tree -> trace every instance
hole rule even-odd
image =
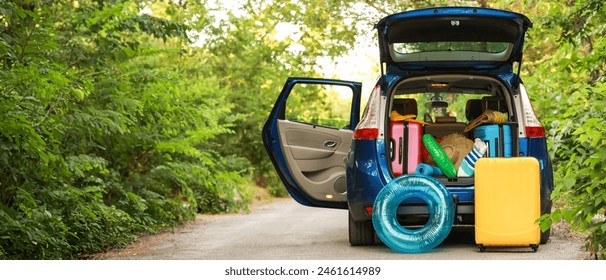
[[[287,1],[249,0],[237,7],[225,7],[212,1],[66,1],[0,1],[0,225],[0,258],[72,258],[129,242],[141,233],[166,229],[194,217],[196,212],[222,212],[245,211],[252,196],[251,180],[280,196],[285,194],[261,142],[260,131],[287,76],[321,76],[318,60],[332,60],[376,35],[371,26],[385,15],[413,8],[446,5],[486,6],[509,9],[528,15],[535,23],[526,41],[523,75],[537,110],[549,133],[557,185],[553,197],[564,206],[543,220],[543,226],[565,218],[579,230],[589,230],[588,246],[595,255],[604,258],[605,227],[603,218],[606,199],[603,176],[605,152],[604,121],[605,17],[602,1],[584,0],[562,3],[554,1],[373,1],[311,0]],[[320,96],[305,101],[307,105],[323,103]]]
[[[588,0],[561,3],[555,1],[537,2],[535,8],[544,12],[546,16],[540,17],[531,41],[531,48],[535,48],[536,59],[530,63],[534,77],[528,79],[529,86],[542,93],[536,96],[539,106],[539,110],[550,136],[550,149],[555,165],[556,188],[551,198],[562,201],[563,207],[555,210],[551,217],[544,217],[543,228],[562,219],[572,223],[575,229],[589,232],[587,243],[588,250],[597,257],[606,258],[606,225],[603,217],[606,206],[606,191],[603,171],[605,167],[606,143],[603,137],[606,132],[606,116],[604,112],[606,86],[605,81],[606,58],[604,37],[606,33],[606,10],[603,1]]]
[[[262,127],[287,76],[318,76],[315,65],[317,57],[328,56],[337,56],[351,48],[355,38],[356,31],[346,26],[348,12],[351,2],[347,1],[280,1],[276,4],[271,1],[248,1],[237,11],[228,11],[229,19],[208,27],[204,30],[209,37],[203,44],[203,48],[208,50],[210,57],[206,62],[218,78],[217,83],[226,89],[225,94],[228,101],[234,105],[233,113],[246,117],[234,124],[235,134],[220,136],[221,145],[220,150],[223,155],[232,153],[235,149],[238,155],[245,157],[254,168],[256,183],[269,189],[272,194],[284,195],[285,191],[277,179],[274,169],[268,158],[260,137]],[[282,36],[279,32],[289,32],[291,36]],[[277,27],[285,28],[280,31]]]
[[[0,91],[0,207],[0,258],[71,258],[123,244],[136,238],[136,234],[169,228],[185,220],[194,218],[196,212],[220,212],[245,210],[251,195],[246,183],[249,170],[237,156],[220,156],[213,151],[219,134],[233,133],[232,123],[237,120],[223,94],[224,90],[214,82],[217,78],[192,62],[206,59],[207,54],[190,46],[187,22],[195,25],[206,20],[203,3],[173,3],[142,1],[23,1],[0,1],[0,78],[3,82]],[[142,12],[158,10],[157,16]]]

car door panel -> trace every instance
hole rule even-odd
[[[331,134],[335,129],[328,129],[328,131],[321,131],[326,130],[319,127],[314,127],[309,125],[287,121],[279,121],[279,129],[284,137],[283,141],[284,145],[289,147],[295,159],[322,159],[330,157],[337,151],[343,140],[340,136]]]
[[[342,185],[345,175],[345,163],[353,134],[351,130],[341,130],[283,120],[279,120],[278,125],[280,132],[283,150],[290,172],[308,195],[315,199],[322,200],[328,197],[333,201],[342,202],[346,201],[345,191]],[[325,143],[329,143],[328,147]]]
[[[281,179],[290,195],[302,205],[332,208],[347,208],[345,172],[346,158],[352,143],[353,131],[359,120],[359,112],[361,89],[361,83],[336,80],[301,78],[289,78],[286,83],[263,129],[263,140],[267,151]],[[300,84],[331,85],[347,88],[352,92],[350,113],[347,125],[343,128],[335,128],[315,123],[287,119],[286,106],[289,95],[295,86]]]
[[[294,159],[299,160],[309,160],[322,159],[327,158],[334,154],[334,152],[321,149],[307,147],[297,146],[293,146],[287,145],[290,150]]]

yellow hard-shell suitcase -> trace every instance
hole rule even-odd
[[[536,253],[540,239],[540,228],[535,221],[540,215],[540,174],[539,163],[535,157],[514,157],[512,158],[482,158],[477,161],[475,167],[475,235],[476,243],[482,252],[488,247],[497,246],[515,247],[520,246],[530,246]]]

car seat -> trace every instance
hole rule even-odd
[[[392,107],[392,111],[394,111],[395,110],[398,114],[403,115],[413,114],[413,115],[417,116],[418,112],[417,103],[416,99],[408,98],[406,99],[394,99]]]
[[[482,97],[481,102],[482,112],[486,111],[488,109],[499,112],[504,112],[504,104],[503,99],[500,98],[496,96],[484,96],[486,97]]]
[[[482,104],[482,100],[480,99],[471,99],[467,100],[465,112],[466,114],[466,120],[471,121],[477,118],[483,113]]]

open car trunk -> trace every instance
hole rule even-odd
[[[399,83],[392,95],[390,110],[392,117],[387,121],[388,125],[386,130],[390,134],[387,138],[392,140],[389,146],[390,162],[399,157],[398,153],[411,154],[415,155],[417,151],[399,151],[400,146],[394,144],[405,135],[394,135],[394,123],[402,123],[392,116],[417,115],[412,119],[403,123],[408,123],[422,121],[422,134],[431,134],[439,143],[443,139],[456,137],[455,142],[467,140],[468,144],[472,144],[477,135],[476,129],[465,131],[469,124],[488,110],[504,113],[508,117],[504,125],[509,126],[511,140],[501,144],[506,145],[507,154],[500,154],[504,151],[495,151],[495,156],[508,157],[515,156],[518,128],[514,110],[512,95],[507,87],[496,79],[491,77],[453,74],[455,75],[440,75],[417,77],[405,80]],[[470,151],[463,149],[463,145],[455,145],[455,151],[446,151],[451,159],[457,158],[459,162],[453,162],[457,170],[462,160]],[[402,148],[411,149],[419,149],[421,163],[436,165],[422,144],[419,146],[403,145]],[[473,184],[473,180],[465,176],[458,176],[447,180],[447,184]],[[418,141],[409,137],[416,137],[413,132],[406,136],[412,141]],[[411,172],[405,171],[393,173],[397,176]]]
[[[517,155],[518,127],[513,104],[513,95],[509,89],[496,78],[486,76],[451,74],[444,74],[411,78],[401,81],[392,93],[390,108],[390,116],[387,121],[388,159],[394,177],[412,173],[416,172],[435,177],[448,188],[474,188],[474,177],[460,174],[458,169],[467,154],[471,151],[475,138],[479,138],[490,147],[485,156],[500,157],[512,157]],[[425,164],[437,167],[437,165],[419,138],[427,133],[436,139],[455,167],[458,174],[453,179],[444,175],[428,174],[419,171],[419,167]],[[502,125],[488,123],[482,124],[476,128],[465,132],[470,122],[481,117],[486,110],[501,112],[508,118]],[[480,132],[493,126],[501,127],[502,134],[490,139]],[[412,219],[420,212],[409,206],[417,203],[423,209],[422,203],[408,201],[410,212],[400,213],[403,218]],[[459,204],[459,209],[463,209],[461,214],[473,214],[473,204],[469,203],[467,210]],[[473,197],[461,198],[462,201],[473,201]],[[396,116],[407,116],[406,120],[401,120]],[[420,128],[420,134],[415,132],[416,127]],[[467,219],[473,219],[472,215],[467,215]],[[406,165],[403,169],[398,165]],[[401,221],[404,225],[407,221]]]
[[[526,30],[533,25],[526,16],[512,12],[490,9],[466,7],[443,7],[410,11],[391,15],[381,20],[377,25],[381,63],[387,65],[387,73],[405,71],[416,71],[426,69],[435,69],[455,67],[459,69],[466,67],[472,69],[498,69],[511,72],[514,62],[521,63],[524,38]]]

